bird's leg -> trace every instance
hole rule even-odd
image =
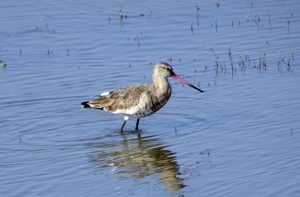
[[[140,118],[138,118],[136,122],[136,125],[135,130],[138,131],[138,129]]]
[[[123,133],[123,129],[126,123],[129,118],[129,117],[125,115],[124,117],[124,121],[121,127],[120,132]]]
[[[138,136],[137,134],[139,140],[140,138],[141,140],[141,131],[138,131]]]
[[[120,132],[123,133],[123,129],[127,121],[128,120],[124,120],[124,121],[121,127]]]

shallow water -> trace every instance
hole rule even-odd
[[[141,1],[112,1],[100,2],[93,0],[83,2],[67,1],[36,2],[31,0],[26,2],[12,1],[1,1],[0,36],[0,59],[6,63],[7,67],[0,67],[0,193],[5,196],[120,196],[237,196],[297,196],[300,192],[300,109],[299,73],[300,33],[299,2],[295,0],[277,1],[176,2],[172,1],[155,2]],[[79,105],[83,100],[90,99],[105,91],[135,83],[151,81],[152,64],[159,61],[168,61],[177,73],[205,91],[203,94],[170,80],[173,87],[173,94],[167,105],[157,113],[141,120],[142,135],[139,139],[136,132],[131,132],[136,121],[132,120],[126,125],[127,134],[121,135],[115,131],[120,128],[122,121],[121,117],[95,110],[82,110]]]

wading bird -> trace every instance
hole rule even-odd
[[[203,93],[203,91],[175,74],[172,68],[169,64],[164,62],[160,62],[155,65],[152,76],[153,82],[152,84],[138,84],[108,92],[104,92],[98,97],[92,100],[83,102],[81,103],[83,108],[92,108],[99,109],[116,114],[122,115],[125,118],[120,130],[122,134],[125,125],[129,117],[133,117],[137,118],[135,130],[139,130],[138,129],[140,118],[144,117],[149,116],[156,112],[160,109],[166,104],[169,99],[171,95],[171,87],[167,78],[170,77]]]

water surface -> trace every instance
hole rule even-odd
[[[249,1],[203,2],[195,1],[183,2],[165,1],[161,2],[141,1],[93,1],[77,2],[70,0],[62,2],[56,1],[39,2],[31,0],[26,2],[14,1],[0,1],[2,16],[0,20],[0,59],[8,65],[0,68],[0,193],[6,196],[199,196],[298,196],[300,180],[300,121],[299,83],[300,23],[298,14],[300,4],[297,0],[275,1]],[[154,115],[141,120],[142,135],[139,139],[136,132],[129,132],[134,128],[135,120],[131,120],[126,126],[126,135],[120,135],[117,131],[123,122],[121,117],[95,110],[81,110],[80,102],[93,98],[102,92],[135,83],[150,82],[153,64],[159,61],[168,61],[177,73],[205,91],[203,94],[170,80],[173,87],[173,94],[167,105]]]

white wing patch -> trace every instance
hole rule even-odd
[[[104,92],[99,95],[101,96],[106,96],[110,94],[110,92]]]

